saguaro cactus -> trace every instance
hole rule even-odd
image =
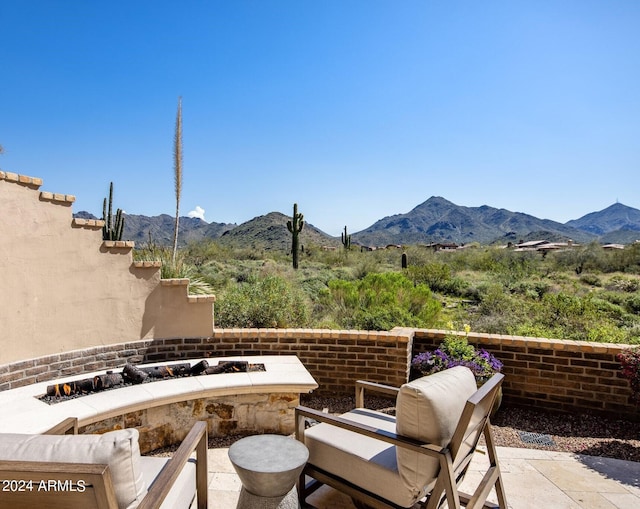
[[[112,211],[113,191],[113,182],[110,182],[110,188],[108,202],[106,197],[103,201],[103,214],[102,218],[105,222],[103,229],[103,240],[122,240],[124,225],[124,218],[121,208],[117,209],[114,222]],[[108,204],[108,210],[107,207],[107,202]]]
[[[344,226],[344,231],[341,235],[341,241],[345,250],[350,250],[351,244],[351,235],[347,235],[347,226]]]
[[[293,268],[296,269],[298,268],[299,235],[304,225],[303,214],[299,213],[298,214],[297,203],[294,203],[293,208],[293,216],[291,220],[287,221],[287,227],[289,231],[292,235],[292,246]]]

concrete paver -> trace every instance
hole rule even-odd
[[[556,509],[634,509],[640,507],[640,463],[612,459],[538,450],[499,447],[497,453],[502,472],[509,509],[531,509],[545,507]],[[209,507],[219,509],[235,509],[241,488],[241,484],[228,458],[228,449],[209,449]],[[355,509],[350,498],[327,487],[323,487],[308,498],[309,505],[316,509]],[[476,454],[461,489],[470,493],[479,480],[488,460],[485,454]],[[493,492],[489,498],[493,503],[497,500]]]

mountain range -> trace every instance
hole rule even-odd
[[[563,224],[547,219],[540,219],[524,213],[495,208],[485,205],[478,207],[459,206],[441,197],[432,197],[406,213],[382,218],[366,229],[352,234],[352,243],[371,247],[404,244],[453,243],[460,245],[476,242],[482,244],[503,244],[534,240],[563,241],[570,239],[577,243],[591,242],[628,244],[640,238],[640,210],[618,203]],[[206,238],[213,239],[224,245],[267,250],[289,250],[291,238],[286,226],[289,217],[279,212],[270,212],[239,225],[204,221],[198,218],[180,217],[179,240],[181,245]],[[123,239],[135,241],[140,247],[150,240],[161,245],[171,245],[175,218],[168,215],[150,216],[126,214]],[[302,244],[338,247],[342,244],[340,239],[326,234],[308,222],[300,234]],[[76,213],[75,217],[96,218],[85,211]]]

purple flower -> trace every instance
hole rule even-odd
[[[438,349],[432,352],[429,351],[421,353],[415,356],[411,363],[412,367],[424,376],[456,366],[465,366],[469,368],[478,379],[487,379],[495,373],[501,371],[503,364],[494,356],[484,349],[476,350],[472,347],[464,345],[464,355],[460,353],[460,344],[457,345],[457,349],[449,344],[445,340]]]

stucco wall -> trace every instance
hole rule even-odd
[[[141,267],[133,262],[131,241],[112,244],[102,242],[101,221],[74,220],[71,213],[74,196],[40,191],[41,179],[0,171],[0,345],[0,364],[43,355],[148,338],[174,337],[179,335],[202,336],[210,335],[213,328],[212,300],[188,298],[186,284],[161,285],[159,266]]]

